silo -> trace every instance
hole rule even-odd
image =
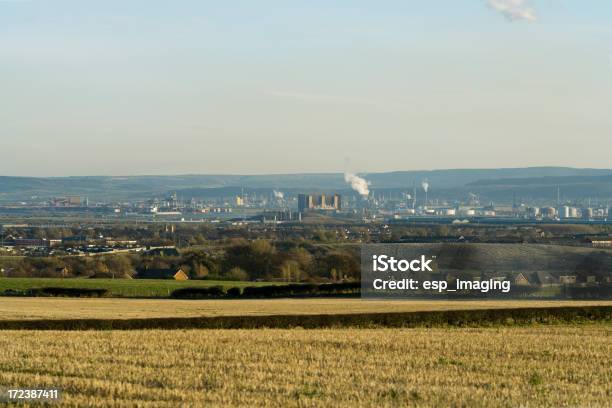
[[[555,217],[557,213],[556,209],[553,207],[545,207],[541,209],[541,213],[543,218],[555,218]]]
[[[452,208],[448,208],[443,210],[442,213],[445,216],[455,216],[456,214],[456,210]]]
[[[476,211],[473,209],[466,209],[462,211],[463,215],[468,216],[474,216],[476,215]]]
[[[529,207],[527,211],[530,218],[538,218],[536,217],[540,216],[540,208],[538,207]]]

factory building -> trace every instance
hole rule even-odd
[[[51,205],[57,207],[75,207],[88,206],[88,198],[83,198],[79,196],[67,196],[65,197],[56,197],[51,200]]]
[[[339,194],[327,195],[324,194],[316,195],[298,194],[298,211],[301,212],[308,210],[341,210],[341,197]]]

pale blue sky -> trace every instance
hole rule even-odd
[[[612,167],[612,2],[608,0],[556,0],[306,1],[120,1],[0,0],[0,175],[176,174],[181,173],[281,173],[344,171],[347,157],[353,172],[446,168],[563,165],[581,167]]]

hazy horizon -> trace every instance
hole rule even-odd
[[[586,3],[575,0],[482,0],[425,2],[345,0],[330,4],[321,0],[289,4],[280,0],[236,1],[231,4],[190,0],[175,2],[153,1],[0,0],[0,85],[2,91],[0,115],[0,176],[248,175],[351,172],[368,173],[426,170],[541,167],[610,168],[612,80],[612,3],[601,0]]]
[[[32,175],[33,176],[0,174],[0,177],[33,178],[69,178],[102,177],[116,178],[145,177],[178,177],[201,176],[211,177],[218,176],[254,177],[261,176],[282,176],[305,175],[337,175],[341,176],[348,173],[345,171],[337,171],[321,172],[306,171],[293,173],[283,172],[251,173],[169,173],[131,174],[73,174],[58,176]],[[580,171],[612,171],[612,166],[608,167],[581,167],[559,166],[527,166],[523,167],[496,167],[448,168],[422,169],[396,170],[380,171],[360,171],[355,174],[368,175],[412,172],[414,173],[437,172],[450,172],[473,171],[494,170],[501,171],[505,170],[550,169],[566,169]]]

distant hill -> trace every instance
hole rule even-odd
[[[433,188],[445,189],[487,183],[496,183],[508,179],[514,180],[523,179],[538,179],[547,178],[554,184],[559,179],[577,177],[612,176],[612,169],[580,169],[564,167],[530,167],[528,168],[471,169],[458,169],[423,171],[408,171],[366,174],[367,179],[371,181],[373,185],[385,188],[390,187],[405,187],[415,182],[419,184],[423,180],[427,180]]]
[[[510,192],[518,197],[555,198],[558,189],[562,199],[588,198],[610,199],[612,196],[612,175],[597,175],[593,176],[581,175],[579,176],[552,176],[525,178],[514,178],[492,179],[479,180],[466,185],[467,189],[478,191],[481,196],[485,196],[492,200],[497,200],[507,198]]]
[[[468,186],[511,186],[534,185],[570,185],[591,184],[608,183],[612,184],[612,175],[604,175],[602,176],[568,176],[564,177],[554,176],[523,178],[513,178],[491,179],[486,179],[468,183]]]
[[[439,268],[472,271],[486,271],[490,273],[522,271],[550,271],[555,275],[566,273],[578,273],[586,269],[595,272],[609,274],[612,269],[612,250],[599,250],[591,248],[557,245],[492,244],[411,244],[414,253],[437,254]]]
[[[321,173],[317,174],[248,175],[189,175],[167,176],[131,176],[121,177],[103,176],[39,178],[35,177],[14,177],[0,176],[0,202],[27,200],[32,198],[47,199],[58,196],[73,195],[87,196],[95,200],[120,200],[159,197],[175,191],[184,198],[199,197],[232,196],[243,190],[270,193],[274,188],[292,194],[302,191],[337,191],[343,193],[351,193],[341,173]],[[360,175],[369,181],[371,189],[376,192],[397,191],[411,191],[414,185],[419,188],[422,181],[427,180],[430,185],[430,198],[463,198],[469,193],[476,193],[483,199],[502,200],[510,198],[514,195],[525,198],[552,198],[558,185],[562,189],[564,197],[612,198],[612,169],[580,169],[561,167],[535,167],[530,168],[484,169],[458,169],[423,171],[404,171],[380,173],[365,173]]]

